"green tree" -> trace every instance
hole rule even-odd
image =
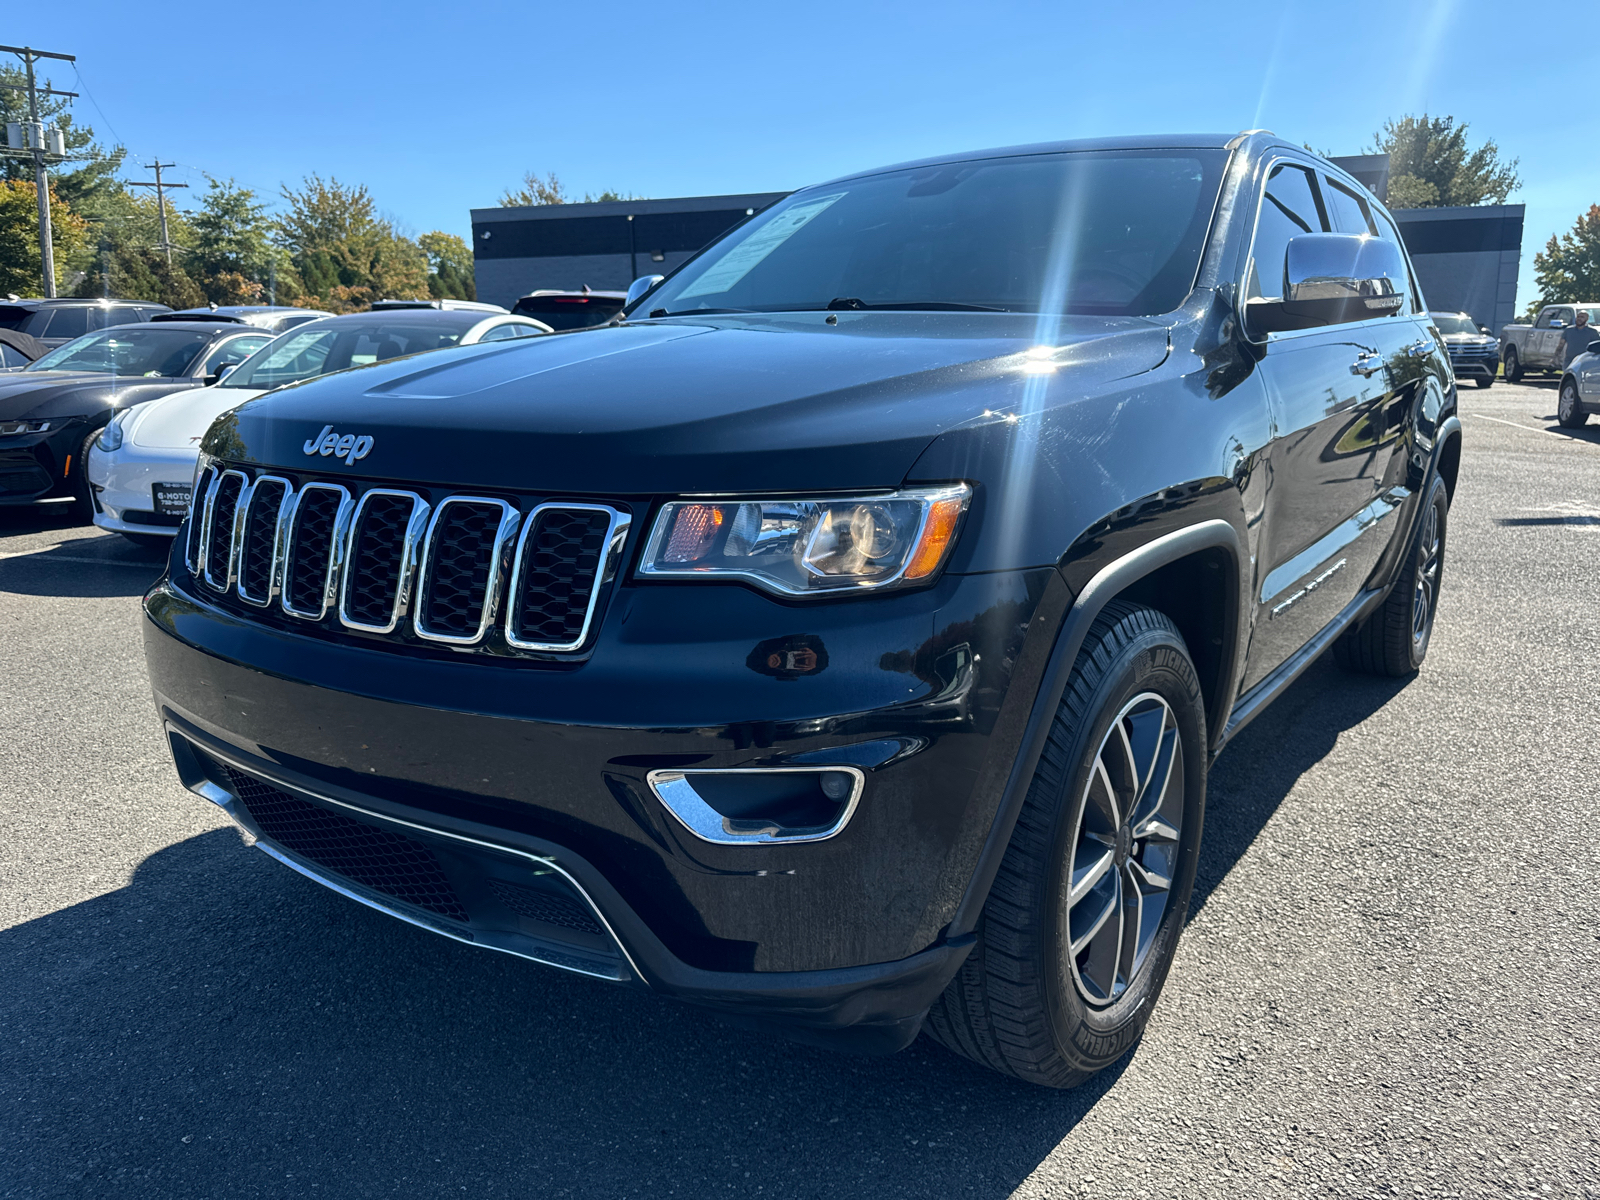
[[[168,203],[168,237],[176,247],[169,265],[166,252],[160,248],[161,236],[158,203],[153,195],[133,195],[122,189],[103,196],[98,219],[91,226],[92,239],[84,274],[75,287],[75,295],[150,300],[181,309],[205,304],[209,297],[190,272],[188,249],[194,245],[196,234],[185,213]]]
[[[1540,298],[1533,303],[1531,311],[1535,313],[1543,304],[1558,303],[1593,302],[1600,299],[1600,205],[1591,205],[1587,212],[1579,215],[1572,229],[1558,236],[1552,235],[1543,251],[1535,255],[1534,267]]]
[[[461,237],[434,230],[421,236],[416,240],[429,259],[428,287],[430,296],[435,299],[447,298],[475,300],[474,257],[468,244]]]
[[[500,205],[507,207],[563,204],[577,202],[574,196],[568,193],[555,174],[551,172],[543,176],[531,171],[524,174],[521,187],[506,190],[499,201]],[[585,193],[582,199],[584,203],[625,201],[645,198],[631,193],[625,194],[612,190],[605,190],[597,194]]]
[[[107,152],[95,141],[92,127],[75,123],[71,113],[71,99],[45,95],[39,97],[39,115],[43,125],[61,127],[69,161],[51,168],[52,193],[87,220],[96,221],[101,204],[113,193],[124,190],[116,177],[126,154],[121,146]],[[25,90],[27,73],[19,66],[0,66],[0,84],[11,85],[0,89],[0,122],[28,121],[29,101]],[[0,156],[0,179],[34,182],[34,168],[30,157]],[[47,77],[37,81],[47,87],[53,85]]]
[[[1517,159],[1502,160],[1497,144],[1491,139],[1470,150],[1467,138],[1469,125],[1449,116],[1432,118],[1425,114],[1421,118],[1408,115],[1386,123],[1367,152],[1389,155],[1388,205],[1392,208],[1501,204],[1520,183]]]
[[[379,298],[429,299],[428,257],[419,245],[397,232],[389,221],[377,217],[374,201],[364,185],[344,186],[334,177],[307,176],[299,190],[284,186],[281,192],[289,207],[278,220],[278,242],[290,255],[305,292],[303,301],[338,312],[359,311]]]
[[[39,228],[36,186],[32,180],[8,180],[0,180],[0,295],[11,294],[34,296],[42,294],[43,277],[39,249]],[[89,255],[88,223],[72,211],[52,185],[51,240],[57,288],[85,263]]]

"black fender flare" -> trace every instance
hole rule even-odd
[[[1113,598],[1157,569],[1203,550],[1220,549],[1232,556],[1237,580],[1247,560],[1236,528],[1218,517],[1172,531],[1107,564],[1089,580],[1063,619],[994,819],[968,886],[946,930],[947,940],[973,933],[1010,840],[1066,685],[1094,620]],[[1244,616],[1238,597],[1231,597],[1230,636],[1236,648]],[[1220,707],[1231,708],[1231,693]]]

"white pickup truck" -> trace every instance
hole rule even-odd
[[[1515,323],[1502,326],[1500,338],[1501,359],[1506,380],[1516,382],[1526,370],[1540,369],[1550,372],[1560,372],[1570,357],[1567,353],[1567,331],[1575,326],[1579,309],[1588,311],[1588,327],[1597,328],[1593,340],[1600,340],[1600,303],[1549,304],[1542,308],[1533,324]],[[1578,346],[1574,353],[1582,352],[1587,346]]]

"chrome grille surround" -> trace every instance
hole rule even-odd
[[[252,482],[246,498],[240,503],[241,515],[239,519],[236,550],[235,590],[240,599],[258,607],[268,607],[276,594],[281,572],[287,531],[286,517],[292,510],[296,493],[291,482],[281,476],[261,475]],[[270,563],[264,593],[258,596],[247,591],[247,557],[252,549],[250,535],[258,504],[268,501],[279,486],[283,490],[272,518]]]
[[[335,603],[352,509],[354,505],[349,490],[341,485],[318,482],[304,484],[296,495],[282,534],[284,552],[280,581],[280,598],[283,611],[300,619],[321,621]],[[297,534],[307,499],[315,495],[335,493],[339,501],[332,520],[326,566],[324,570],[317,608],[296,608],[292,597],[293,574],[296,557],[300,548]]]
[[[516,507],[500,499],[467,495],[452,495],[439,503],[434,509],[423,548],[416,589],[417,604],[413,620],[414,631],[418,637],[431,641],[456,645],[472,645],[481,641],[487,631],[495,622],[500,592],[500,584],[521,520],[521,515]],[[472,633],[458,634],[429,630],[425,622],[425,611],[428,601],[429,571],[433,567],[436,534],[450,509],[462,505],[477,505],[497,508],[501,515],[491,547],[482,606],[477,629]]]
[[[186,552],[186,564],[191,574],[200,575],[204,560],[204,552],[207,545],[213,494],[221,472],[216,465],[208,465],[195,481],[189,516],[190,526]]]
[[[232,469],[222,471],[208,490],[201,541],[200,556],[204,581],[217,591],[226,592],[234,582],[240,517],[248,504],[252,481],[241,471]],[[224,509],[223,528],[217,528],[218,506],[228,504],[229,482],[232,478],[238,480],[238,492],[232,495],[231,508]],[[214,566],[220,556],[222,577],[218,578]],[[226,539],[219,556],[218,537]]]
[[[588,636],[596,607],[606,584],[614,578],[631,522],[630,516],[606,505],[575,503],[541,503],[529,513],[517,543],[506,605],[504,633],[508,645],[516,649],[545,652],[568,652],[581,648]],[[522,596],[522,582],[528,567],[530,539],[541,526],[541,515],[551,510],[600,513],[608,516],[608,525],[602,542],[601,559],[591,583],[581,626],[575,638],[566,642],[556,643],[523,638],[517,630]]]
[[[349,524],[342,577],[339,587],[339,620],[345,627],[366,632],[387,634],[395,631],[408,611],[411,598],[411,579],[418,562],[417,547],[429,522],[430,504],[416,493],[397,489],[373,488],[363,493],[354,506]],[[401,542],[395,596],[388,621],[380,625],[361,622],[350,613],[350,595],[359,549],[358,542],[371,501],[379,496],[410,500],[412,507]]]

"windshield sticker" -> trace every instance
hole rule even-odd
[[[294,336],[276,349],[260,364],[262,368],[269,371],[286,365],[325,335],[325,331],[317,331]]]
[[[782,213],[734,247],[679,295],[681,299],[726,292],[737,284],[767,257],[813,219],[842,198],[847,193],[836,193],[798,204]]]

